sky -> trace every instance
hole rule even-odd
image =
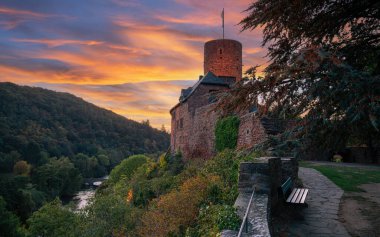
[[[203,72],[203,46],[206,41],[222,37],[221,12],[225,8],[225,37],[240,41],[243,45],[243,65],[246,70],[249,66],[260,65],[262,69],[267,62],[266,49],[261,47],[262,34],[260,29],[242,32],[238,23],[247,15],[244,11],[252,0],[95,0],[0,0],[0,82],[11,82],[22,85],[36,86],[58,91],[71,93],[92,103],[139,122],[149,119],[151,125],[158,128],[163,125],[170,130],[170,116],[169,111],[178,101],[181,88],[186,88],[192,85]]]

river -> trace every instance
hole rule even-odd
[[[94,196],[96,191],[96,188],[99,187],[104,180],[108,179],[108,175],[104,177],[95,179],[90,179],[86,180],[85,184],[85,188],[84,188],[76,193],[69,201],[69,202],[73,202],[75,205],[75,210],[78,211],[86,207]]]

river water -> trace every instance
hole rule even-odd
[[[79,191],[74,195],[70,201],[72,201],[75,205],[75,210],[78,211],[84,208],[90,203],[92,198],[94,197],[96,190],[97,186],[98,188],[104,180],[108,179],[108,176],[106,176],[95,180],[90,183],[86,183],[86,188],[83,189]]]

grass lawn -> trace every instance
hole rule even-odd
[[[356,192],[358,191],[362,191],[358,186],[362,184],[373,183],[380,183],[380,168],[351,167],[337,166],[333,165],[317,164],[306,162],[300,162],[300,167],[314,168],[320,172],[332,181],[338,186],[344,190],[349,192],[352,191]]]

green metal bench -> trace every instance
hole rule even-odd
[[[304,206],[308,206],[306,202],[305,201],[309,190],[304,188],[292,188],[293,186],[293,182],[290,177],[281,185],[281,190],[285,201],[287,204]]]

